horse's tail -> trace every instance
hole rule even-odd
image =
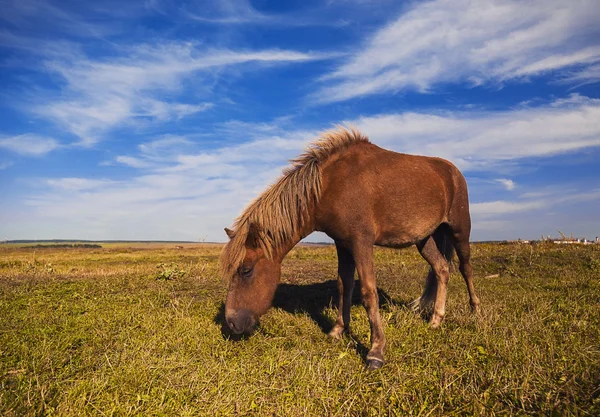
[[[434,232],[432,235],[437,247],[440,252],[445,258],[451,267],[451,263],[455,250],[452,238],[452,232],[449,227],[446,223],[442,223]]]
[[[413,308],[423,311],[427,311],[431,309],[436,297],[438,283],[434,269],[431,266],[427,275],[423,295],[412,303]],[[452,238],[450,227],[444,223],[437,228],[432,235],[438,250],[444,257],[448,263],[449,268],[452,266],[451,262],[455,250]]]

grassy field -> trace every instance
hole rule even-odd
[[[40,415],[159,416],[192,415],[370,416],[421,415],[600,415],[600,246],[508,245],[477,244],[473,248],[476,286],[483,304],[479,316],[470,315],[465,284],[457,272],[452,272],[446,318],[441,329],[433,330],[405,306],[421,292],[427,266],[415,250],[376,250],[378,286],[388,344],[385,367],[372,373],[364,370],[364,358],[370,337],[367,316],[358,299],[352,310],[352,334],[339,342],[326,337],[336,312],[335,251],[333,247],[296,247],[284,262],[283,279],[272,308],[253,335],[243,340],[231,340],[222,330],[222,304],[227,289],[217,273],[218,245],[124,245],[109,244],[99,248],[69,248],[0,246],[0,416]]]

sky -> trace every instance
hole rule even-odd
[[[340,123],[358,126],[375,144],[394,151],[443,157],[455,163],[464,172],[469,188],[473,223],[472,240],[534,239],[559,232],[592,238],[600,234],[600,8],[597,0],[440,0],[426,1],[310,0],[102,1],[0,0],[0,239],[88,239],[226,241],[223,227],[230,226],[247,204],[280,176],[283,167],[322,131]],[[313,234],[307,240],[322,241],[325,235]]]

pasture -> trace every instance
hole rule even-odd
[[[414,248],[402,250],[375,249],[376,271],[383,322],[388,344],[385,367],[373,372],[366,371],[364,359],[369,343],[369,324],[356,287],[350,335],[337,342],[326,337],[336,315],[336,260],[334,246],[298,246],[284,260],[282,280],[272,309],[262,318],[260,327],[250,336],[237,341],[222,329],[225,286],[218,274],[219,245],[138,244],[134,245],[103,244],[101,248],[48,248],[0,245],[0,415],[188,416],[271,415],[291,416],[502,415],[600,415],[600,246],[474,244],[472,263],[482,311],[478,316],[471,315],[464,281],[454,267],[449,286],[446,317],[440,329],[431,328],[406,305],[421,294],[428,266]]]

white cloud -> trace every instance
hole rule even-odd
[[[164,154],[164,152],[177,147],[184,146],[192,145],[194,143],[185,137],[176,135],[166,135],[157,139],[147,142],[138,145],[139,150],[144,154],[148,155],[152,155],[156,156]]]
[[[13,165],[13,162],[11,161],[0,161],[0,170],[6,169]]]
[[[600,10],[596,0],[537,0],[524,2],[519,0],[434,0],[415,4],[398,18],[375,33],[362,48],[330,74],[323,78],[324,86],[311,97],[319,102],[333,102],[371,94],[409,89],[427,91],[439,83],[468,82],[472,84],[497,83],[567,68],[576,65],[584,66],[600,62],[600,47],[592,41],[599,32]]]
[[[177,103],[169,103],[153,99],[148,99],[140,103],[140,113],[132,115],[135,117],[147,117],[154,118],[159,121],[173,120],[178,120],[191,115],[208,110],[213,107],[213,103],[202,103],[197,105]]]
[[[209,240],[221,240],[225,238],[223,227],[230,225],[245,205],[280,175],[287,159],[297,155],[307,141],[314,138],[315,132],[291,131],[284,135],[280,128],[242,123],[247,138],[255,138],[247,143],[198,152],[192,139],[178,136],[166,136],[138,145],[138,154],[119,157],[119,162],[143,169],[144,174],[120,181],[73,178],[46,179],[42,182],[51,188],[47,191],[39,192],[39,187],[26,201],[27,206],[22,212],[33,212],[39,224],[47,224],[46,236],[85,236],[95,239],[125,239],[134,237],[141,239],[197,239],[207,235]],[[54,224],[63,224],[63,230],[57,230]],[[228,128],[235,129],[236,123],[230,123]]]
[[[82,178],[70,177],[72,178],[46,179],[45,181],[49,186],[55,189],[73,192],[78,191],[90,190],[102,188],[111,185],[117,184],[117,181],[107,180],[101,180]]]
[[[506,190],[511,191],[515,189],[516,185],[514,181],[510,179],[502,178],[498,178],[500,179],[496,179],[495,181],[503,185],[506,189]]]
[[[321,5],[311,5],[311,7],[298,7],[287,13],[264,13],[256,9],[249,0],[205,0],[200,2],[191,2],[179,9],[186,18],[203,23],[208,23],[218,25],[259,25],[285,27],[323,26],[336,27],[348,25],[347,21],[341,18],[344,13],[340,13],[339,8],[330,8],[331,4]],[[154,9],[164,13],[164,8],[156,4],[156,0],[154,0],[155,5]]]
[[[558,187],[524,193],[514,200],[507,200],[489,201],[470,204],[474,232],[476,236],[489,236],[494,239],[538,238],[542,235],[552,234],[558,229],[565,227],[579,236],[593,237],[597,233],[594,228],[597,217],[596,203],[600,198],[600,189],[586,188],[584,183],[578,186]]]
[[[495,201],[476,203],[471,204],[470,207],[471,214],[475,217],[483,218],[516,213],[516,212],[527,211],[543,208],[545,206],[546,202],[542,200],[536,201],[506,201],[498,200],[500,201]]]
[[[102,25],[86,21],[80,16],[72,12],[66,10],[65,7],[58,7],[51,3],[57,3],[47,0],[4,0],[2,6],[2,12],[0,15],[0,21],[8,22],[12,27],[16,27],[22,30],[31,31],[39,30],[42,27],[47,27],[54,31],[59,31],[73,36],[82,37],[101,37],[113,31],[106,21]]]
[[[115,159],[116,162],[125,165],[135,168],[146,168],[151,167],[154,165],[150,162],[136,157],[126,156],[117,156]]]
[[[206,169],[221,172],[221,168],[229,169],[238,165],[253,167],[260,165],[280,164],[300,151],[306,142],[317,135],[313,132],[294,131],[288,137],[273,136],[266,138],[258,139],[238,145],[218,149],[214,151],[195,154],[180,155],[176,157],[174,165],[162,169],[166,172],[180,172],[192,169]]]
[[[260,168],[261,165],[268,166],[285,163],[286,159],[294,157],[308,141],[315,138],[319,131],[314,130],[285,130],[280,124],[288,124],[288,118],[282,117],[271,123],[252,123],[233,120],[215,125],[211,133],[205,133],[202,137],[205,143],[214,138],[221,145],[210,150],[194,140],[192,136],[167,135],[151,141],[138,145],[139,153],[135,156],[118,156],[115,161],[132,167],[143,168],[153,167],[157,172],[171,173],[188,172],[192,175],[191,170],[199,170],[210,178],[221,175],[229,170],[236,172],[238,165],[248,168]],[[227,145],[228,141],[234,144]]]
[[[518,212],[535,211],[543,210],[547,213],[551,212],[561,205],[595,201],[600,199],[600,189],[568,189],[556,187],[552,191],[523,193],[516,200],[502,200],[472,203],[470,205],[470,211],[474,218],[479,219],[485,219],[502,217],[507,216],[511,218],[513,214]]]
[[[374,142],[397,151],[444,157],[454,162],[464,170],[489,169],[493,165],[523,158],[554,155],[600,145],[600,100],[574,95],[566,99],[558,100],[545,106],[496,112],[449,112],[436,114],[418,113],[409,113],[389,114],[363,117],[351,122],[359,126]]]
[[[186,239],[195,240],[208,234],[209,240],[224,239],[222,228],[232,222],[242,208],[270,179],[265,177],[265,172],[250,172],[243,167],[223,171],[224,178],[208,179],[213,172],[200,170],[172,174],[154,173],[134,177],[129,180],[113,184],[96,184],[92,181],[80,185],[86,189],[77,189],[80,183],[56,179],[56,183],[64,186],[60,192],[46,192],[30,197],[26,202],[27,206],[23,211],[33,211],[38,222],[52,225],[61,224],[63,229],[53,232],[62,235],[82,235],[97,239],[125,239],[134,237],[141,239]],[[52,226],[45,233],[52,235]],[[29,230],[26,226],[20,228],[24,231]]]
[[[120,155],[115,158],[115,162],[135,168],[158,168],[163,166],[167,163],[172,163],[176,161],[179,156],[189,153],[198,146],[196,143],[183,136],[175,135],[165,135],[156,139],[137,145],[139,152],[138,156],[134,156]]]
[[[192,3],[192,7],[188,7],[184,12],[190,19],[206,22],[224,24],[242,24],[255,23],[255,24],[272,22],[276,20],[276,16],[270,17],[256,10],[248,0],[221,0],[219,1],[205,1],[199,4]]]
[[[205,235],[210,240],[224,240],[222,228],[230,224],[248,202],[279,176],[288,159],[297,155],[306,143],[315,138],[317,130],[284,129],[292,124],[283,119],[280,123],[256,124],[233,121],[218,126],[215,132],[228,145],[210,149],[200,149],[192,137],[162,136],[139,145],[136,153],[120,156],[117,162],[144,170],[139,174],[119,182],[81,178],[54,179],[50,192],[37,192],[28,199],[28,208],[41,223],[69,225],[69,233],[48,226],[48,237],[66,236],[99,239],[197,239]],[[468,169],[486,170],[495,174],[496,164],[504,164],[525,157],[536,157],[579,149],[581,145],[600,146],[600,101],[579,96],[572,96],[539,108],[523,108],[500,112],[419,114],[411,113],[365,117],[355,121],[374,143],[394,150],[446,156]],[[600,190],[530,190],[519,184],[523,193],[510,200],[476,201],[471,205],[476,238],[488,237],[534,236],[545,231],[546,226],[535,229],[524,227],[524,216],[544,214],[577,203],[595,201],[600,198]],[[233,143],[240,138],[247,138],[249,142]],[[85,230],[85,236],[75,235],[78,230]]]
[[[578,85],[581,85],[593,83],[600,82],[600,64],[596,64],[585,68],[570,72],[566,76],[563,81],[570,83],[578,83]]]
[[[600,188],[592,189],[594,188],[584,191],[576,193],[570,192],[565,192],[564,195],[558,197],[554,195],[551,200],[554,201],[563,202],[567,201],[575,203],[582,202],[587,202],[594,201],[600,199]]]
[[[175,121],[212,108],[214,104],[199,98],[212,96],[211,85],[216,77],[222,76],[223,70],[234,66],[243,71],[256,70],[257,66],[304,62],[329,58],[327,54],[307,53],[288,50],[269,49],[256,51],[207,48],[191,42],[168,42],[121,47],[111,55],[91,57],[69,44],[51,48],[33,48],[34,41],[21,39],[19,48],[42,55],[43,63],[42,70],[62,77],[61,91],[44,94],[36,89],[36,94],[24,95],[34,102],[21,103],[20,107],[53,122],[78,137],[80,145],[90,146],[102,140],[107,132],[118,126],[158,122]],[[185,89],[189,82],[194,82],[193,97],[181,102],[177,98],[190,92]]]
[[[35,134],[24,134],[16,136],[6,137],[0,136],[0,148],[4,148],[21,155],[28,156],[42,156],[59,147],[60,145],[55,139]]]

